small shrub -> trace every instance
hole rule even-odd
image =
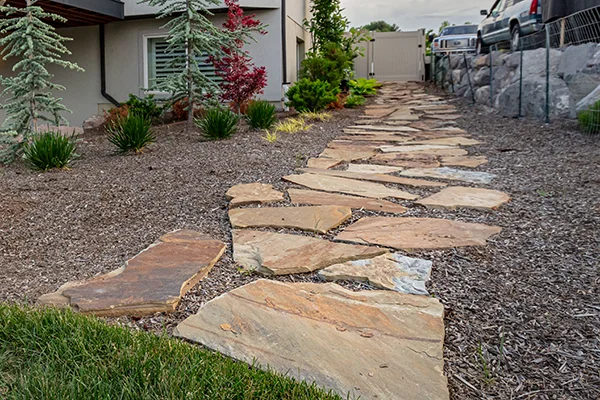
[[[159,107],[153,95],[149,95],[145,98],[141,98],[135,95],[129,94],[129,100],[125,103],[128,107],[130,112],[134,113],[139,116],[141,116],[151,120],[155,120],[161,117],[163,111],[162,107]]]
[[[65,168],[77,157],[76,150],[76,140],[75,135],[68,137],[59,132],[47,132],[33,138],[31,142],[24,145],[23,152],[23,157],[31,168],[45,171],[54,168]]]
[[[352,94],[360,96],[364,96],[375,95],[377,94],[377,88],[381,86],[376,79],[359,78],[359,79],[349,81],[349,86]]]
[[[300,112],[307,112],[305,111],[317,112],[325,109],[328,105],[336,100],[336,96],[339,92],[339,88],[333,87],[327,82],[321,81],[322,80],[311,81],[307,79],[302,79],[289,89],[287,94],[289,99],[288,105],[293,107]]]
[[[306,123],[306,121],[302,118],[289,118],[285,120],[278,122],[275,126],[275,132],[281,132],[293,134],[302,131],[308,131],[313,126]]]
[[[113,144],[118,147],[119,151],[123,153],[125,152],[134,151],[138,153],[143,151],[144,147],[156,141],[156,138],[151,129],[151,121],[147,118],[130,112],[127,117],[112,122],[107,128],[108,140]]]
[[[299,75],[300,79],[308,79],[312,81],[320,80],[330,83],[332,87],[339,88],[341,83],[345,78],[348,70],[352,70],[352,61],[348,53],[338,44],[332,43],[328,43],[323,46],[322,51],[308,53],[306,58],[302,63]]]
[[[336,97],[336,100],[331,103],[326,107],[329,109],[335,109],[339,110],[344,109],[344,108],[346,101],[347,95],[342,93],[338,93]]]
[[[120,105],[122,106],[112,108],[107,111],[104,111],[105,125],[110,126],[116,122],[125,118],[129,115],[129,106],[126,104]]]
[[[262,138],[271,144],[275,144],[278,139],[278,136],[276,131],[272,132],[268,130],[266,130],[266,135]]]
[[[270,129],[276,121],[277,119],[275,115],[276,110],[275,106],[265,101],[252,101],[249,105],[246,111],[246,118],[251,128],[258,129]]]
[[[331,113],[327,112],[315,112],[307,111],[300,113],[300,115],[303,119],[310,121],[318,121],[325,122],[330,120],[334,117]]]
[[[353,108],[364,105],[365,101],[366,101],[364,97],[359,95],[351,94],[346,100],[345,108]]]
[[[188,102],[187,98],[183,98],[175,102],[171,105],[171,110],[173,114],[174,121],[183,121],[187,120],[188,116],[188,110],[187,112]],[[201,118],[204,114],[204,110],[201,108],[196,108],[194,112],[194,118]]]
[[[203,117],[195,120],[196,125],[207,139],[214,140],[218,140],[227,139],[236,132],[239,119],[238,115],[228,109],[217,107],[207,111]]]
[[[580,129],[585,133],[596,134],[600,133],[600,101],[599,101],[592,105],[586,110],[581,111],[578,115],[578,120]]]

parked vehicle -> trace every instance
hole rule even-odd
[[[542,16],[542,0],[496,0],[490,12],[486,10],[481,10],[481,15],[487,17],[478,25],[477,40],[477,55],[489,51],[489,46],[504,42],[509,42],[511,51],[518,50],[520,45],[521,37],[541,31],[543,29]]]
[[[433,40],[432,45],[432,50],[433,54],[438,55],[452,53],[471,53],[476,51],[477,29],[477,25],[463,25],[459,26],[452,26],[443,29],[439,37]]]

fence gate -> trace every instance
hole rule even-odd
[[[424,30],[408,32],[395,32],[389,33],[373,32],[369,35],[372,40],[360,44],[365,49],[364,56],[355,59],[355,70],[358,78],[374,78],[380,81],[423,81],[425,77],[425,34]]]

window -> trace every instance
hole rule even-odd
[[[296,56],[296,61],[297,59],[296,71],[298,77],[301,67],[302,61],[304,61],[306,54],[305,46],[305,42],[297,37]]]
[[[172,60],[176,57],[184,55],[184,52],[172,52],[168,51],[168,44],[165,37],[146,37],[146,43],[147,49],[145,71],[145,87],[151,89],[155,84],[158,79],[167,77],[171,74],[179,72],[177,68],[170,65]],[[206,55],[199,57],[199,66],[201,71],[208,77],[215,82],[223,80],[217,76],[213,65],[206,63]]]

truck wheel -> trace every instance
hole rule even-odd
[[[489,46],[486,46],[483,41],[481,37],[482,36],[478,36],[476,44],[476,54],[478,55],[487,54],[489,51]]]
[[[520,28],[518,24],[516,24],[512,27],[511,32],[511,40],[510,44],[511,52],[519,51],[520,49],[521,44],[520,35]]]

